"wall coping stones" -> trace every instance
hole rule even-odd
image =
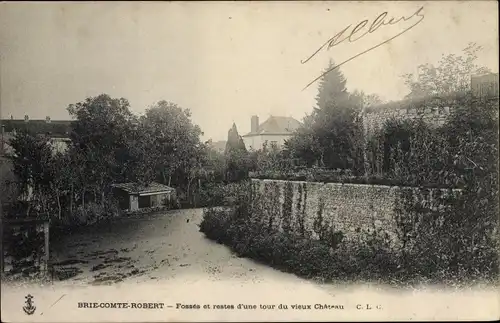
[[[291,180],[271,179],[260,179],[252,178],[251,181],[260,182],[260,181],[265,182],[281,182],[285,183],[288,182],[304,184],[311,184],[332,185],[337,186],[360,187],[366,187],[386,189],[416,189],[420,190],[424,189],[428,189],[446,191],[450,190],[457,193],[463,190],[459,188],[433,188],[414,186],[406,186],[390,185],[372,184],[350,183],[338,183],[330,182],[298,181]]]

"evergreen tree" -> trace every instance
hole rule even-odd
[[[319,83],[319,87],[318,92],[316,99],[317,106],[314,111],[316,112],[323,111],[329,109],[333,109],[349,98],[349,95],[346,88],[346,80],[343,74],[339,68],[332,69],[335,65],[334,61],[330,59],[328,67],[323,72],[331,71],[324,75],[321,79]]]
[[[228,132],[228,139],[226,145],[225,153],[226,161],[226,180],[230,182],[241,180],[248,176],[249,160],[249,156],[247,150],[243,141],[237,130],[236,126],[233,122],[232,128]]]
[[[227,156],[227,154],[232,152],[239,151],[246,152],[246,148],[244,143],[242,139],[237,130],[235,123],[233,123],[232,127],[228,132],[228,139],[226,143],[225,153]]]
[[[316,164],[325,167],[335,169],[350,169],[356,172],[361,171],[363,167],[363,150],[360,113],[362,106],[362,101],[349,94],[346,88],[346,80],[339,68],[331,69],[336,65],[331,59],[325,71],[330,71],[321,78],[316,99],[317,105],[310,116],[304,120],[303,128],[298,130],[295,137],[287,142],[287,147],[295,157],[302,160],[311,166],[311,155],[316,160]]]

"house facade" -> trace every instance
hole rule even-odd
[[[251,131],[247,134],[242,136],[245,145],[248,150],[260,150],[265,146],[269,147],[275,145],[279,148],[283,147],[285,141],[292,137],[295,130],[297,130],[301,125],[301,123],[292,117],[276,116],[270,116],[267,120],[262,123],[259,123],[259,116],[252,116],[251,121]]]
[[[64,152],[68,147],[70,142],[69,135],[71,131],[71,120],[51,120],[49,116],[45,119],[39,120],[30,120],[28,114],[22,119],[12,119],[14,118],[0,120],[1,127],[0,148],[0,155],[8,155],[12,152],[12,148],[9,143],[16,133],[16,132],[25,130],[36,135],[44,135],[48,136],[54,152]]]

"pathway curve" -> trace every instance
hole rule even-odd
[[[90,228],[57,242],[53,254],[59,280],[44,286],[2,284],[2,321],[29,322],[89,322],[114,321],[127,322],[150,321],[274,321],[313,320],[317,321],[418,319],[422,320],[483,319],[497,316],[499,300],[494,291],[438,291],[431,289],[415,291],[403,291],[370,286],[324,285],[281,272],[248,259],[236,257],[228,248],[207,239],[198,230],[203,210],[195,209],[124,219],[109,225]],[[78,302],[153,302],[166,304],[164,310],[124,309],[90,309],[78,308]],[[33,294],[37,312],[30,316],[24,314],[22,307],[28,293]],[[209,305],[212,309],[176,309],[177,303],[187,305]],[[310,305],[311,309],[293,309],[291,305]],[[268,309],[261,309],[259,305],[265,305]],[[251,309],[254,304],[258,309]]]

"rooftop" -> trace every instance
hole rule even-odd
[[[301,126],[301,123],[295,119],[291,117],[279,116],[271,116],[265,121],[259,125],[257,132],[250,132],[243,136],[251,136],[265,134],[291,134]]]
[[[174,188],[155,182],[153,182],[148,185],[142,185],[138,183],[127,183],[113,184],[112,186],[120,189],[130,194],[147,194],[156,193],[169,192],[174,191]]]
[[[29,120],[25,121],[24,119],[2,119],[0,122],[3,127],[5,132],[9,133],[14,131],[25,130],[38,134],[47,134],[53,137],[68,137],[71,131],[71,120],[52,120],[48,121],[44,119],[45,120]]]

